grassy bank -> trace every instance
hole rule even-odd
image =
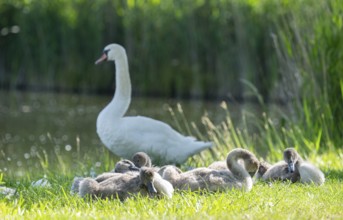
[[[320,219],[341,219],[343,215],[342,206],[343,192],[341,182],[336,179],[330,179],[323,187],[307,186],[296,184],[291,185],[279,183],[269,186],[266,184],[256,184],[251,192],[247,193],[243,193],[235,190],[222,193],[205,193],[201,195],[197,193],[185,192],[176,192],[174,196],[171,200],[155,200],[139,197],[129,199],[123,203],[115,200],[109,201],[86,201],[76,196],[71,196],[68,191],[69,189],[64,180],[57,180],[52,188],[46,189],[28,189],[21,187],[20,195],[17,199],[1,200],[0,205],[0,213],[3,219],[20,219],[24,218],[37,219],[96,219],[100,218],[113,219],[195,219],[203,218],[210,219]]]
[[[11,198],[0,198],[0,215],[5,219],[20,219],[24,218],[37,219],[87,219],[104,218],[127,219],[173,219],[177,218],[192,219],[207,218],[220,219],[224,218],[245,219],[321,219],[343,218],[342,202],[343,196],[342,180],[343,176],[343,167],[341,162],[343,158],[342,152],[332,152],[318,155],[310,154],[309,159],[323,170],[326,176],[326,183],[322,186],[308,186],[300,184],[280,183],[269,184],[257,182],[249,194],[234,190],[221,193],[208,193],[176,192],[171,200],[166,199],[158,200],[141,197],[132,198],[122,203],[116,200],[108,200],[90,201],[82,199],[69,193],[74,171],[69,171],[66,175],[62,175],[55,170],[47,169],[46,172],[50,173],[47,177],[51,184],[49,188],[35,188],[31,186],[31,178],[34,174],[27,174],[26,178],[20,180],[3,177],[1,181],[5,181],[7,186],[17,188],[19,194]],[[189,161],[187,165],[195,166],[195,162]]]
[[[127,219],[173,219],[177,218],[192,219],[207,218],[220,219],[224,218],[245,219],[304,219],[343,218],[343,212],[342,206],[343,194],[342,180],[343,176],[343,152],[339,149],[321,149],[320,136],[309,139],[305,136],[306,132],[298,129],[295,125],[287,129],[279,129],[265,113],[264,119],[252,121],[256,125],[255,132],[248,134],[247,124],[233,125],[229,112],[225,121],[215,126],[207,116],[203,116],[203,124],[197,126],[193,123],[189,122],[183,114],[182,108],[180,105],[177,109],[171,111],[177,127],[185,133],[189,133],[204,139],[209,139],[217,145],[212,153],[208,151],[189,159],[181,168],[185,169],[192,167],[205,166],[217,159],[224,159],[227,153],[237,146],[242,146],[252,151],[259,157],[271,162],[282,160],[282,152],[285,147],[295,146],[303,157],[322,169],[326,177],[326,183],[322,186],[318,186],[284,183],[276,183],[270,184],[257,182],[250,193],[244,193],[238,190],[234,190],[221,193],[208,193],[176,192],[171,200],[164,199],[158,200],[139,197],[130,199],[122,203],[116,200],[107,200],[91,201],[82,199],[69,193],[72,180],[74,176],[89,176],[93,172],[100,173],[112,169],[114,165],[113,155],[103,148],[94,149],[90,152],[84,152],[80,146],[77,166],[71,166],[74,162],[65,160],[69,153],[62,151],[53,156],[38,152],[38,159],[41,165],[35,172],[28,172],[19,179],[15,176],[15,170],[9,171],[0,177],[3,185],[17,189],[17,195],[10,198],[1,197],[0,204],[0,214],[3,218],[16,219],[26,218],[35,219],[87,219],[104,218]],[[40,178],[45,174],[52,186],[47,188],[36,188],[31,186],[31,182]],[[227,105],[222,103],[223,110],[227,111]],[[198,131],[205,128],[207,132],[203,133]]]

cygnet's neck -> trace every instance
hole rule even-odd
[[[240,164],[237,160],[242,158],[242,152],[238,151],[234,151],[236,152],[231,152],[228,156],[227,161],[227,165],[229,169],[235,177],[238,180],[242,182],[242,185],[245,190],[248,191],[252,188],[253,183],[251,177],[242,164]]]
[[[295,163],[295,167],[299,167],[304,161],[301,156],[297,153],[297,159]]]

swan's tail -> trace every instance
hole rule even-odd
[[[185,150],[187,155],[188,155],[188,157],[192,156],[206,149],[211,149],[213,146],[213,142],[207,142],[199,141],[195,141],[192,146],[186,147],[183,149]]]
[[[212,148],[213,144],[212,142],[195,141],[193,137],[193,139],[189,138],[189,139],[180,143],[179,143],[177,147],[170,147],[167,152],[163,152],[159,155],[155,152],[148,152],[154,159],[154,163],[158,163],[162,165],[173,163],[171,164],[177,164],[179,165],[183,163],[190,157],[206,149]]]
[[[197,145],[196,146],[198,147],[195,147],[199,150],[196,152],[199,152],[206,149],[211,148],[212,148],[213,144],[214,146],[213,142],[206,142],[200,141],[196,141]]]

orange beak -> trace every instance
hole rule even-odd
[[[106,60],[107,60],[107,55],[104,53],[99,59],[95,61],[95,63],[96,65]]]

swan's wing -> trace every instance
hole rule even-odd
[[[123,146],[122,155],[130,157],[139,150],[148,153],[152,158],[162,160],[166,162],[182,162],[192,155],[202,150],[210,147],[213,143],[209,143],[198,141],[193,137],[187,137],[180,134],[167,124],[160,121],[145,117],[139,116],[134,117],[125,117],[119,120],[120,124],[118,127],[116,137],[117,146],[115,147]]]

